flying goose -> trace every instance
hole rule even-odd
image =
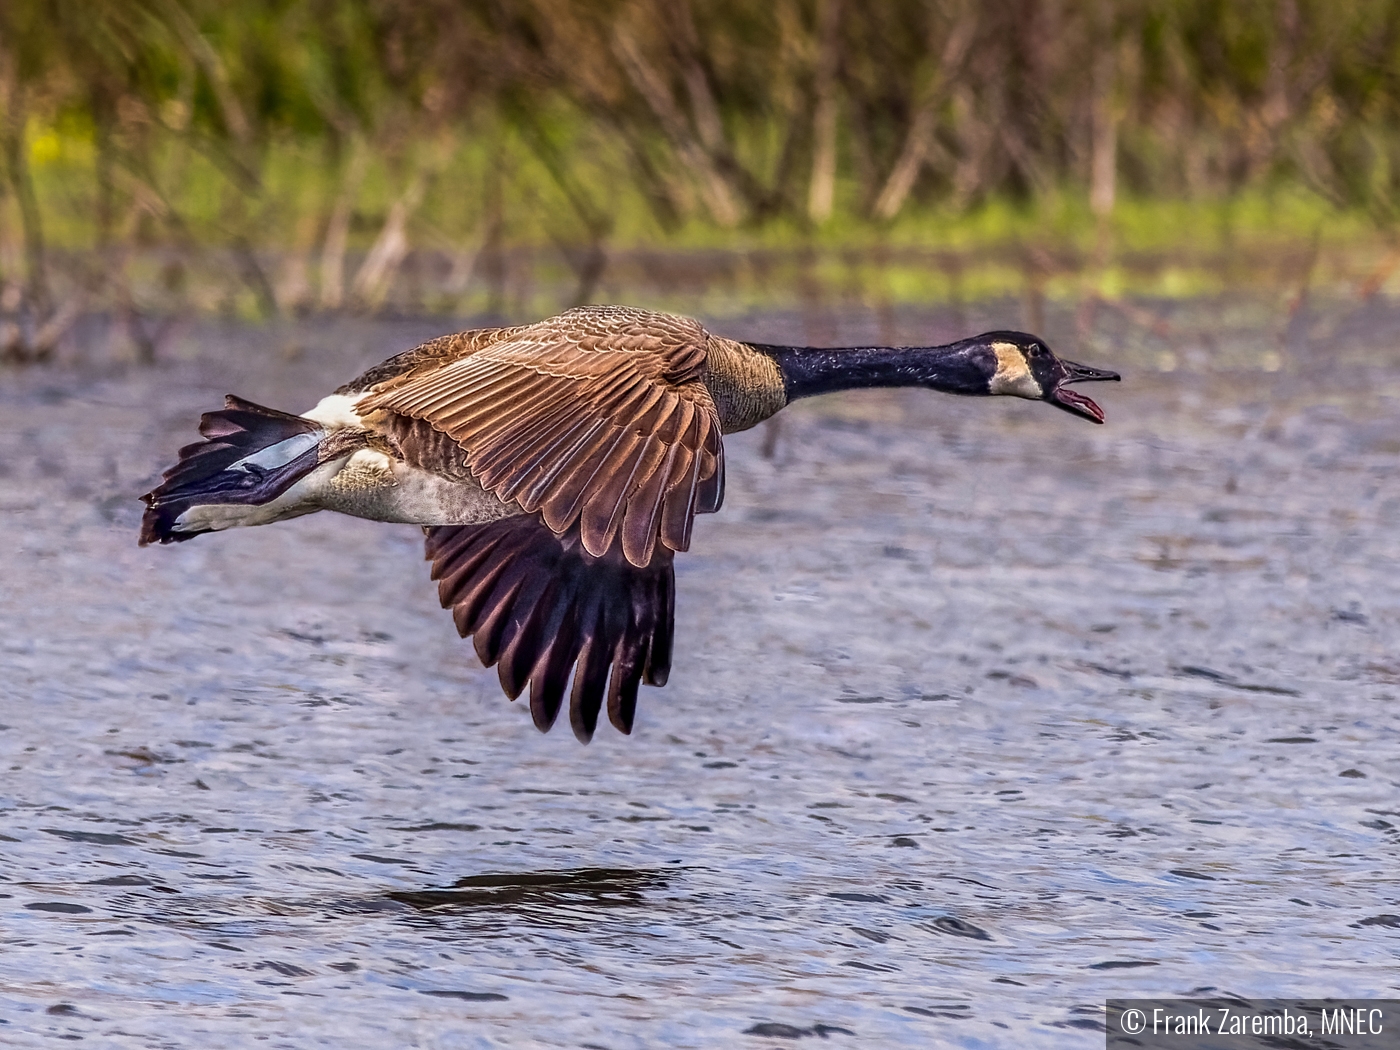
[[[694,319],[618,306],[586,306],[529,325],[469,331],[432,340],[369,369],[299,416],[228,396],[225,409],[201,417],[202,441],[188,446],[145,501],[139,544],[176,542],[235,526],[259,525],[323,510],[423,526],[439,598],[486,667],[496,663],[504,692],[513,700],[529,685],[532,719],[542,732],[555,722],[572,675],[568,716],[578,739],[591,739],[605,698],[610,722],[625,734],[632,729],[639,683],[664,686],[671,662],[674,598],[673,554],[689,549],[694,515],[719,511],[724,493],[723,435],[753,427],[799,398],[851,388],[919,386],[962,395],[1009,395],[1043,401],[1100,424],[1101,408],[1070,384],[1120,378],[1116,373],[1060,360],[1037,336],[1001,330],[942,346],[821,349],[745,343],[713,335]]]

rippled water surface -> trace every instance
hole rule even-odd
[[[730,439],[728,504],[698,523],[692,553],[678,559],[677,653],[670,686],[645,691],[631,739],[604,728],[591,746],[533,730],[525,706],[508,704],[437,605],[416,529],[324,515],[160,549],[137,549],[135,501],[226,390],[297,409],[360,368],[443,328],[439,323],[192,329],[175,361],[154,370],[93,367],[4,376],[0,452],[5,564],[0,642],[0,1045],[41,1046],[63,1037],[109,1047],[341,1047],[1098,1046],[1104,997],[1218,990],[1244,995],[1395,996],[1400,989],[1400,374],[1397,318],[1379,307],[1310,356],[1183,359],[1180,368],[1123,351],[1129,382],[1103,393],[1110,424],[1100,429],[1044,406],[896,391],[799,405],[781,425]],[[859,318],[815,338],[798,318],[773,315],[717,327],[767,340],[874,337]]]

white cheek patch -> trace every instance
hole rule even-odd
[[[319,423],[329,429],[352,428],[363,428],[362,419],[355,407],[362,394],[346,395],[333,395],[324,398],[312,409],[302,414],[303,418]]]
[[[1032,373],[1022,351],[1011,343],[994,342],[992,348],[997,358],[997,370],[989,384],[989,393],[996,395],[1009,395],[1038,400],[1044,397],[1044,392]]]

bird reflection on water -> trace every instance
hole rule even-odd
[[[675,875],[675,869],[634,870],[598,868],[584,868],[558,871],[476,875],[463,877],[447,889],[389,892],[386,897],[427,914],[445,914],[486,910],[512,912],[547,924],[560,908],[608,908],[643,905],[646,901],[645,891],[664,888]]]

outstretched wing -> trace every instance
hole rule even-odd
[[[673,552],[659,545],[644,568],[635,565],[615,546],[600,558],[583,548],[577,526],[559,536],[536,515],[519,515],[484,524],[427,527],[426,551],[444,608],[450,608],[460,635],[473,637],[476,652],[486,667],[496,663],[503,690],[513,700],[529,685],[531,714],[539,730],[548,730],[556,719],[573,669],[569,719],[578,739],[590,740],[606,695],[609,721],[625,734],[631,732],[640,682],[663,686],[669,671],[673,623]]]
[[[687,550],[694,513],[718,510],[724,485],[719,412],[702,380],[708,338],[698,322],[617,307],[581,309],[514,331],[442,366],[393,378],[359,404],[363,414],[381,410],[423,420],[455,440],[466,452],[471,471],[485,489],[535,515],[560,536],[577,525],[582,548],[595,559],[606,556],[618,536],[627,562],[641,569],[652,564],[657,538],[668,551]]]

